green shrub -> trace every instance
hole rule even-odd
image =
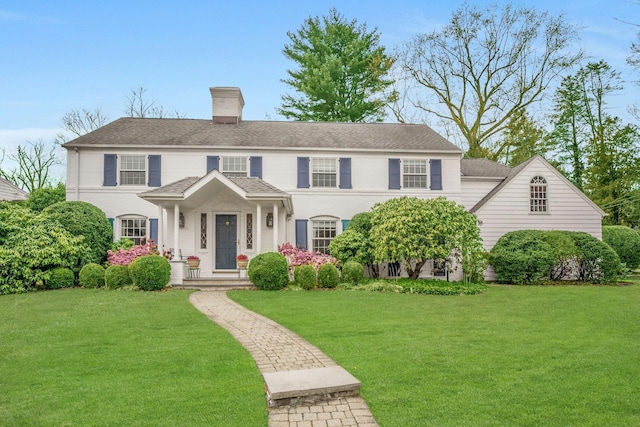
[[[45,187],[35,190],[30,193],[28,198],[25,202],[26,207],[35,212],[41,212],[47,207],[59,202],[64,202],[66,199],[66,189],[64,183],[59,183],[54,187]]]
[[[74,236],[83,236],[85,244],[89,246],[90,249],[85,258],[89,262],[101,263],[106,259],[107,251],[113,240],[113,231],[111,225],[103,211],[90,203],[77,201],[66,201],[54,204],[44,209],[41,215],[48,220],[57,222]]]
[[[622,226],[603,226],[602,229],[603,237],[603,241],[609,245],[618,255],[621,262],[623,262],[628,269],[636,269],[640,264],[640,233],[637,231],[628,227]]]
[[[523,284],[536,284],[549,279],[551,271],[557,263],[552,246],[544,240],[544,232],[533,230],[521,230],[507,233],[500,238],[491,251],[492,260],[498,283]]]
[[[579,252],[579,260],[580,264],[579,275],[579,280],[595,283],[611,283],[616,282],[618,277],[623,271],[620,259],[616,253],[610,246],[591,235],[583,232],[568,232],[572,237]]]
[[[126,250],[131,249],[134,245],[135,247],[135,243],[133,240],[126,238],[122,238],[117,241],[113,242],[112,242],[109,249],[114,252],[116,252],[120,249]]]
[[[251,260],[247,271],[250,280],[258,289],[265,290],[279,290],[287,286],[289,281],[288,268],[288,264],[286,258],[278,252],[267,252],[258,255]]]
[[[368,242],[364,235],[354,229],[349,228],[335,237],[330,243],[328,247],[329,253],[338,260],[343,263],[353,259],[354,260],[360,262],[366,262],[368,258],[367,259]]]
[[[70,269],[65,267],[58,267],[51,270],[49,277],[45,282],[45,289],[57,289],[73,287],[75,284],[75,276],[74,272]]]
[[[86,288],[99,288],[105,286],[105,269],[101,265],[94,263],[89,263],[84,266],[80,271],[79,276],[79,281],[80,285]]]
[[[124,287],[132,284],[132,281],[129,272],[128,266],[120,265],[112,265],[106,268],[104,275],[104,281],[106,286],[111,289],[115,289]]]
[[[129,272],[133,284],[142,290],[149,291],[163,289],[169,283],[171,274],[171,267],[169,261],[160,255],[145,255],[134,260],[129,266]]]
[[[353,261],[348,261],[342,265],[342,283],[348,283],[357,284],[361,282],[364,278],[364,273],[363,266],[359,262]]]
[[[294,284],[302,289],[309,290],[314,288],[316,284],[316,270],[312,265],[306,264],[304,265],[296,266],[294,269]]]
[[[317,273],[317,277],[318,285],[323,288],[334,288],[338,285],[339,281],[339,274],[337,268],[334,264],[330,263],[325,263],[319,267]]]

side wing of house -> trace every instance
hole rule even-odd
[[[0,177],[0,201],[16,201],[25,200],[29,197],[28,193],[16,186],[10,182]]]
[[[510,175],[504,181],[470,210],[479,218],[484,247],[489,251],[500,237],[510,231],[526,229],[584,231],[600,239],[602,235],[601,223],[604,212],[539,155],[513,169]]]

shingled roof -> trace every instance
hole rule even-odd
[[[335,149],[387,151],[401,150],[406,151],[463,153],[460,149],[426,125],[385,123],[294,122],[286,121],[243,121],[237,124],[214,124],[211,120],[179,119],[121,118],[98,129],[64,144],[64,148],[85,147],[164,147],[275,148]]]
[[[471,177],[491,177],[504,178],[508,176],[513,168],[510,167],[491,160],[478,158],[462,158],[460,167],[462,176]]]

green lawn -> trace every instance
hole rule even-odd
[[[189,303],[187,291],[155,292],[151,293],[81,289],[0,296],[0,426],[267,426],[267,412],[262,378],[249,354],[225,331],[206,318]]]
[[[640,425],[640,285],[623,287],[569,286],[530,287],[492,286],[482,295],[453,297],[353,292],[230,292],[234,300],[283,324],[315,344],[363,382],[362,393],[381,426],[584,426],[621,426]]]

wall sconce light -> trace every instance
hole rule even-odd
[[[268,228],[272,228],[273,226],[273,220],[274,222],[273,214],[272,212],[268,212],[266,218],[266,225]]]
[[[179,226],[180,228],[184,228],[185,226],[185,217],[183,213],[181,211],[179,214]]]

